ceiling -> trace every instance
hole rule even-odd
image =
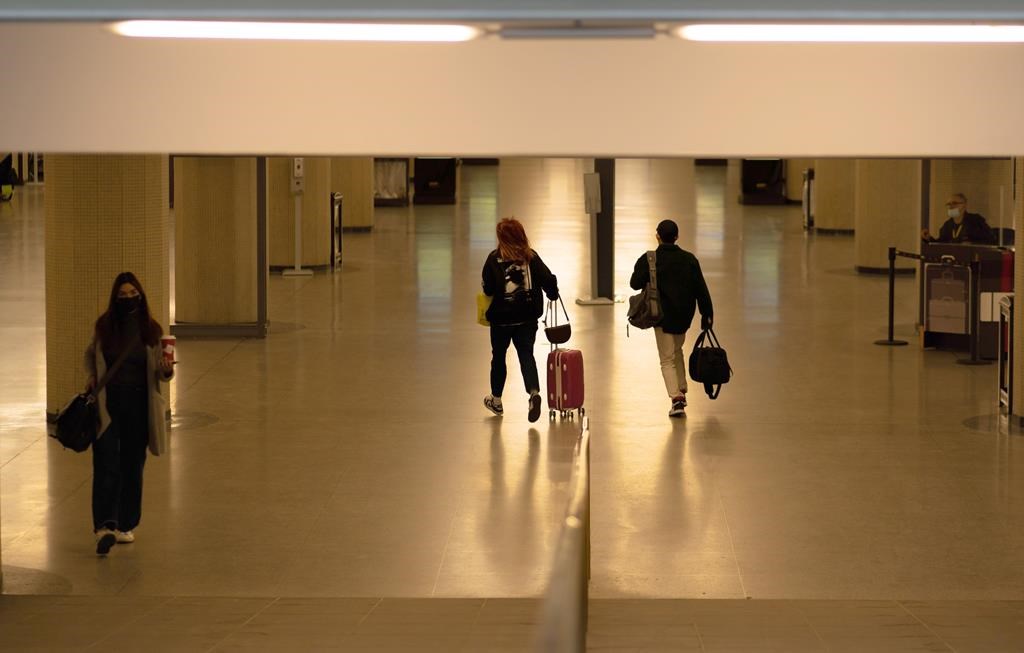
[[[115,36],[100,22],[0,22],[0,38],[6,63],[0,111],[0,151],[262,153],[381,155],[710,156],[1006,156],[1024,153],[1024,45],[744,44],[693,43],[665,36],[647,40],[505,40],[495,37],[454,44],[313,43],[140,40]],[[720,10],[795,11],[812,3],[800,1],[648,2],[638,4],[651,12],[716,7]],[[910,12],[927,6],[951,16],[957,2],[856,2],[860,10]],[[548,13],[579,6],[591,12],[614,11],[611,2],[571,2],[542,3]],[[359,5],[302,0],[300,8],[356,12]],[[971,5],[971,10],[1010,13],[1018,3],[989,1]],[[72,10],[72,2],[32,0],[32,11]],[[412,0],[374,3],[384,10],[411,11]],[[440,10],[469,11],[470,2],[431,3]],[[839,11],[853,2],[814,2],[819,11]],[[129,3],[107,0],[104,11],[124,10]],[[513,11],[491,1],[478,11]],[[0,0],[8,13],[22,1]],[[272,4],[248,1],[247,12]],[[182,12],[199,3],[178,2]]]
[[[130,17],[165,17],[188,18],[211,17],[310,19],[453,20],[507,21],[522,20],[627,20],[670,21],[739,19],[746,20],[800,19],[865,20],[1024,20],[1024,6],[1017,0],[823,0],[603,0],[293,0],[286,3],[275,0],[0,0],[0,19],[35,20],[60,19],[87,20],[111,20]]]

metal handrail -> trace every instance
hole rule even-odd
[[[570,485],[572,492],[556,547],[551,575],[544,603],[536,650],[543,653],[583,653],[586,649],[590,569],[590,443],[589,418],[584,417],[575,450],[573,475]]]

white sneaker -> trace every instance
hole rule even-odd
[[[115,530],[116,543],[120,544],[131,543],[135,542],[135,537],[132,531],[123,532],[118,530]]]
[[[107,528],[102,528],[95,532],[96,542],[96,554],[103,556],[107,555],[116,542],[117,538],[114,531]]]

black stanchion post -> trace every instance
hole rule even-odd
[[[888,309],[888,335],[887,339],[874,341],[876,345],[889,346],[904,346],[908,344],[908,341],[894,339],[894,304],[895,282],[895,270],[896,250],[895,246],[888,249],[889,269],[889,286]]]
[[[979,309],[980,293],[980,262],[976,254],[969,265],[970,273],[969,290],[970,294],[969,303],[970,309],[969,324],[970,328],[969,339],[969,358],[956,360],[958,364],[974,366],[992,364],[994,361],[982,360],[979,356],[980,321]]]

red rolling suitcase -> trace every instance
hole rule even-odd
[[[555,348],[549,353],[547,361],[547,388],[549,412],[549,416],[552,420],[558,412],[564,417],[570,417],[575,409],[581,417],[586,413],[583,407],[584,399],[584,370],[582,353],[578,350]]]

